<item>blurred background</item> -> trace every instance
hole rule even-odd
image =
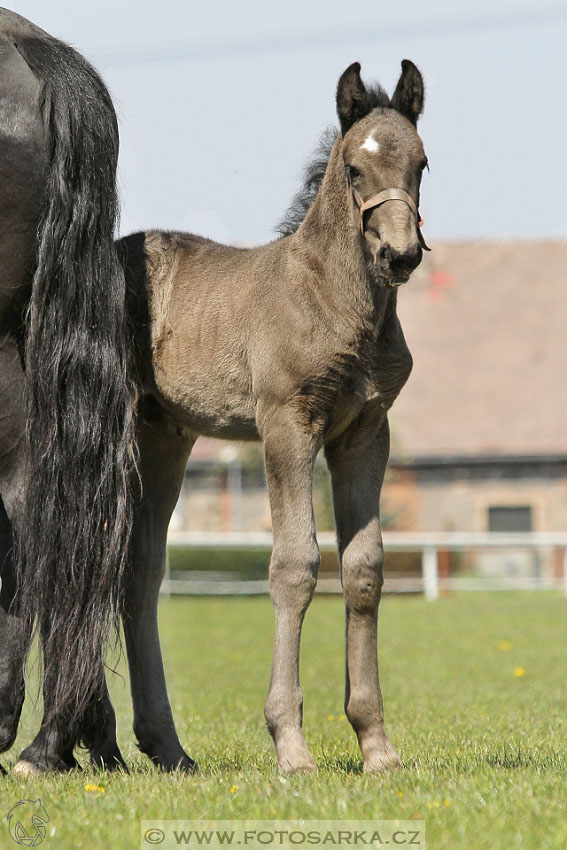
[[[400,293],[399,310],[415,369],[391,413],[392,457],[382,499],[389,590],[425,589],[431,599],[449,587],[567,587],[567,341],[567,231],[565,154],[567,59],[567,4],[529,0],[441,0],[425,5],[414,0],[393,3],[288,0],[286,4],[217,0],[204,4],[178,0],[78,4],[71,0],[21,0],[14,10],[76,47],[100,70],[110,88],[120,119],[122,232],[151,228],[190,230],[231,244],[252,245],[274,238],[274,229],[301,182],[302,168],[325,126],[335,123],[334,94],[338,75],[355,59],[361,62],[363,75],[393,92],[403,57],[415,61],[426,80],[426,107],[419,127],[431,165],[422,189],[423,231],[433,250]],[[202,439],[196,444],[171,528],[169,590],[209,592],[208,580],[246,580],[248,591],[265,591],[270,522],[260,447]],[[336,560],[332,554],[332,503],[323,460],[317,466],[314,500],[323,551],[323,588],[338,590]]]

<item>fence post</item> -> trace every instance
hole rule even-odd
[[[439,596],[439,584],[438,563],[437,550],[435,546],[430,544],[424,546],[422,554],[422,571],[425,598],[429,601],[437,600]]]
[[[170,562],[169,549],[166,545],[165,570],[163,579],[160,588],[160,594],[166,596],[167,598],[171,598],[171,583]]]

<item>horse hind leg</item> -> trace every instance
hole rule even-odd
[[[92,767],[109,770],[121,769],[128,772],[116,740],[116,721],[114,711],[107,688],[101,698],[89,704],[78,722],[63,716],[52,718],[45,714],[39,731],[32,743],[23,751],[11,773],[21,776],[38,775],[48,770],[64,772],[80,767],[74,755],[74,748],[79,742],[90,751],[90,760]]]
[[[2,501],[0,498],[0,571],[2,583],[0,593],[0,752],[5,752],[12,746],[15,740],[25,694],[24,677],[25,656],[29,637],[22,622],[13,611],[13,606],[16,585],[12,553],[13,545],[12,529]]]
[[[15,601],[17,581],[14,562],[14,529],[20,534],[26,533],[21,527],[22,489],[26,458],[23,437],[25,430],[22,387],[24,379],[16,341],[7,335],[2,338],[0,346],[0,397],[4,400],[4,409],[0,421],[0,571],[2,581],[0,592],[0,753],[9,750],[15,740],[25,694],[24,674],[31,633],[31,624],[19,616]],[[91,751],[91,761],[100,766],[112,767],[124,764],[115,740],[115,718],[107,692],[99,702],[89,707],[80,728],[61,717],[57,722],[45,719],[33,742],[22,753],[13,772],[22,775],[36,774],[48,769],[68,770],[78,765],[72,752],[80,734]]]
[[[21,495],[25,463],[25,452],[23,436],[25,429],[25,419],[23,409],[23,386],[24,378],[16,342],[7,334],[0,336],[0,395],[3,405],[0,421],[0,573],[2,581],[0,593],[0,753],[8,750],[14,742],[24,699],[24,670],[31,632],[15,609],[16,579],[14,556],[14,532],[18,526],[22,508]]]
[[[90,762],[93,767],[111,771],[118,769],[129,772],[121,753],[116,738],[116,715],[106,686],[105,691],[101,700],[92,703],[87,708],[82,718],[79,735],[81,742],[90,752]]]

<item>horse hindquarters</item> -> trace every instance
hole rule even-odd
[[[18,547],[19,609],[28,629],[36,616],[44,650],[46,716],[42,731],[28,752],[40,768],[72,763],[72,747],[78,733],[96,746],[114,735],[107,710],[95,716],[107,725],[106,734],[93,733],[93,708],[99,699],[108,708],[102,656],[102,642],[120,609],[132,517],[131,477],[135,461],[133,418],[134,391],[126,317],[124,275],[115,251],[117,128],[110,97],[96,73],[78,54],[14,13],[0,9],[2,83],[0,97],[1,242],[0,329],[8,342],[11,373],[23,384],[20,359],[26,360],[26,409],[11,396],[5,402],[0,429],[10,420],[19,420],[19,443],[8,451],[0,431],[0,492],[16,533],[21,528]],[[25,449],[22,438],[27,417],[30,440]],[[26,483],[23,469],[28,463],[33,474]]]

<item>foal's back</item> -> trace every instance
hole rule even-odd
[[[328,322],[333,319],[325,302],[314,303],[302,261],[295,254],[295,247],[287,237],[254,249],[225,246],[193,234],[150,231],[122,239],[130,291],[143,292],[142,301],[147,305],[143,379],[144,390],[155,395],[173,415],[197,433],[236,439],[257,439],[256,410],[258,398],[271,395],[284,401],[292,396],[302,384],[328,360]]]

